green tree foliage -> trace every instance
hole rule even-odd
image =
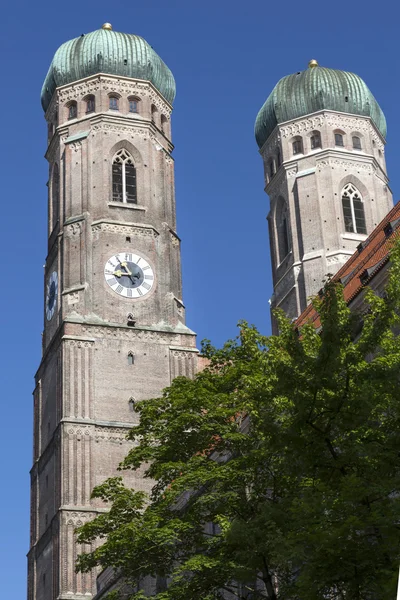
[[[142,493],[126,488],[118,477],[107,481],[92,493],[110,504],[110,511],[85,524],[79,531],[79,541],[86,544],[100,538],[104,545],[78,558],[78,569],[86,571],[96,566],[111,566],[135,586],[145,575],[158,575],[170,578],[169,590],[157,593],[157,600],[207,600],[223,598],[224,591],[231,590],[230,598],[318,600],[328,599],[393,600],[396,594],[400,533],[400,338],[394,334],[399,325],[400,303],[400,249],[393,250],[391,273],[384,299],[366,291],[367,311],[362,318],[349,312],[340,285],[328,281],[323,298],[316,302],[323,328],[318,333],[312,325],[303,327],[300,336],[282,314],[277,314],[281,334],[267,338],[243,322],[238,338],[217,350],[206,342],[203,353],[209,358],[209,366],[192,380],[178,377],[160,398],[145,401],[139,405],[140,423],[128,435],[135,444],[120,467],[124,469],[146,469],[146,476],[155,481],[150,500]],[[142,592],[131,592],[132,600],[143,598]]]

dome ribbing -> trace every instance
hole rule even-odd
[[[170,70],[158,55],[144,39],[136,35],[117,32],[107,28],[103,28],[64,43],[56,52],[52,61],[42,88],[41,99],[43,108],[46,112],[56,87],[99,73],[104,73],[150,81],[170,104],[174,101],[176,91],[174,78]]]
[[[256,141],[261,148],[277,124],[292,120],[324,109],[370,117],[382,135],[386,138],[386,119],[379,105],[363,80],[357,74],[317,66],[313,64],[311,68],[301,72],[284,77],[277,84],[259,112],[256,119],[255,128]]]

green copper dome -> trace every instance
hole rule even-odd
[[[304,71],[284,77],[277,84],[257,115],[255,126],[255,137],[260,149],[272,132],[277,124],[288,121],[325,109],[357,115],[370,117],[382,135],[386,138],[386,119],[376,100],[363,80],[357,75],[352,73],[321,67],[314,61],[310,61],[309,68]]]
[[[174,78],[170,70],[148,43],[142,38],[136,35],[117,32],[112,30],[110,24],[105,24],[102,28],[69,41],[60,46],[54,56],[42,88],[41,99],[43,109],[47,110],[56,87],[99,73],[105,73],[150,81],[170,104],[174,101],[176,91]]]

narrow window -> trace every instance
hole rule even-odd
[[[95,97],[92,95],[86,99],[86,113],[90,113],[95,111]]]
[[[302,139],[303,138],[299,137],[294,140],[292,145],[293,149],[293,155],[300,154],[304,153],[303,152],[303,146]]]
[[[315,132],[313,132],[313,134],[310,139],[311,145],[311,149],[315,149],[322,148],[321,137],[320,133],[317,131]]]
[[[68,107],[68,119],[73,119],[77,117],[77,103],[72,101]]]
[[[114,158],[112,166],[112,200],[116,202],[131,203],[137,203],[136,174],[136,170],[132,158],[126,150],[123,149],[118,152]]]
[[[290,249],[289,221],[288,218],[288,208],[286,202],[282,199],[280,199],[280,203],[277,209],[276,220],[276,231],[277,237],[278,255],[279,265],[288,254]]]
[[[44,587],[46,584],[46,573],[43,573],[42,577],[43,585]]]
[[[281,152],[279,148],[277,148],[276,152],[277,168],[279,168],[281,164]]]
[[[131,352],[129,352],[128,355],[128,365],[134,365],[134,362],[135,358],[133,353]]]
[[[60,195],[60,185],[59,168],[57,163],[55,163],[53,169],[51,187],[51,199],[52,197],[51,205],[51,209],[52,213],[51,217],[52,221],[52,227],[55,227],[59,219]]]
[[[152,105],[151,108],[151,119],[154,124],[156,123],[156,118],[157,112],[158,112],[156,107],[154,106],[156,105]]]
[[[354,185],[349,183],[343,188],[342,195],[342,202],[345,227],[345,231],[354,233],[363,234],[367,234],[365,219],[364,208],[362,198],[360,193]]]
[[[48,488],[48,476],[47,474],[45,480],[46,484],[46,488]]]
[[[161,130],[165,135],[167,132],[167,125],[168,121],[165,115],[161,115]]]
[[[339,133],[335,133],[335,145],[338,146],[342,147],[344,146],[344,142],[343,135]]]
[[[46,512],[45,517],[45,525],[47,528],[48,522],[48,515]]]
[[[128,99],[129,103],[129,112],[134,113],[139,113],[138,106],[139,103],[137,98],[132,98],[132,97]]]
[[[114,110],[119,110],[119,99],[115,96],[110,96],[109,99],[109,109]]]
[[[272,158],[269,164],[269,173],[271,179],[275,174],[275,168],[274,161]]]
[[[356,136],[354,136],[352,137],[353,149],[360,150],[362,149],[361,142],[361,141],[360,137]]]
[[[135,404],[135,400],[132,398],[131,397],[128,403],[129,409],[130,412],[134,412]]]

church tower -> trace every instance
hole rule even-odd
[[[176,231],[173,148],[171,133],[171,112],[176,88],[172,73],[146,41],[139,36],[115,32],[107,23],[101,29],[67,42],[56,51],[42,89],[42,103],[48,128],[48,146],[46,155],[49,165],[48,255],[45,263],[43,357],[37,373],[34,395],[34,456],[31,474],[31,539],[29,556],[28,600],[81,600],[95,594],[95,574],[75,574],[74,563],[80,549],[75,542],[74,529],[105,509],[98,500],[89,499],[93,487],[116,473],[116,468],[129,449],[124,435],[136,423],[135,402],[157,396],[178,375],[192,376],[198,367],[194,333],[186,327],[181,282],[180,240]],[[148,483],[136,475],[135,488],[145,490]]]
[[[384,114],[363,80],[355,74],[321,67],[312,59],[307,70],[285,77],[278,82],[257,116],[255,127],[256,138],[264,164],[265,190],[270,198],[270,211],[268,217],[274,292],[270,306],[282,308],[289,317],[294,319],[306,308],[310,298],[319,291],[327,274],[335,274],[394,205],[388,182],[384,153],[386,126]]]

